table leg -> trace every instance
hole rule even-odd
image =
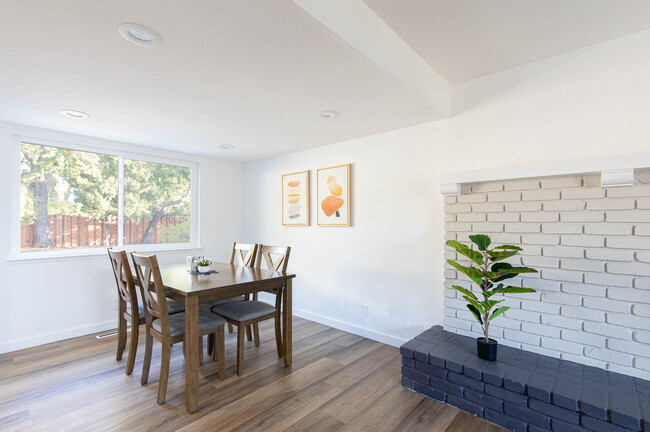
[[[284,307],[282,315],[283,327],[283,358],[285,366],[291,366],[292,362],[292,279],[286,279],[286,285],[283,291],[283,299]]]
[[[198,383],[199,351],[198,340],[199,335],[198,328],[199,302],[197,296],[186,296],[185,312],[186,316],[185,329],[185,337],[184,341],[186,350],[185,367],[185,377],[186,409],[190,414],[197,410],[198,402]]]

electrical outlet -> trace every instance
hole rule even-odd
[[[369,305],[367,304],[362,304],[361,307],[360,313],[361,317],[368,318],[369,316]]]

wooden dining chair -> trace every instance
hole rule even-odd
[[[146,342],[141,384],[147,384],[152,354],[153,337],[159,340],[162,345],[160,376],[158,387],[158,405],[165,401],[171,351],[171,346],[176,343],[184,341],[185,333],[185,313],[169,315],[168,311],[166,295],[156,256],[146,256],[133,253],[131,255],[135,270],[138,279],[145,310],[146,330]],[[224,319],[199,309],[199,338],[201,342],[204,335],[216,334],[216,345],[212,357],[218,364],[217,374],[220,379],[224,378],[225,364]]]
[[[254,267],[262,269],[262,263],[264,263],[267,270],[285,272],[287,268],[291,249],[290,247],[260,245],[258,247],[257,257]],[[281,303],[282,295],[278,293],[278,289],[272,289],[264,291],[275,296],[276,321],[275,321],[276,341],[281,341],[278,344],[278,356],[282,357],[281,343],[282,339],[281,334]],[[256,342],[256,346],[259,346],[259,333],[258,324],[253,324],[253,331]],[[258,300],[258,293],[253,294],[253,300]]]
[[[144,315],[143,310],[140,306],[137,297],[137,293],[127,255],[125,250],[115,251],[108,247],[108,253],[117,287],[119,304],[118,309],[118,342],[116,360],[121,360],[126,346],[127,334],[127,325],[131,324],[131,337],[129,346],[128,359],[125,373],[129,375],[133,372],[139,336],[139,325],[144,323]]]
[[[258,244],[251,244],[234,242],[231,251],[229,263],[233,265],[237,265],[247,267],[253,267],[256,257]],[[201,305],[202,308],[210,312],[213,307],[224,304],[248,300],[247,296],[237,296],[229,298],[212,301]],[[213,340],[208,337],[208,354],[211,354],[213,347]],[[229,333],[233,333],[233,325],[228,321],[228,329]],[[252,340],[252,332],[250,328],[247,330],[248,340]]]
[[[237,326],[237,374],[241,376],[243,372],[244,352],[244,331],[247,326],[253,326],[255,346],[260,346],[258,323],[269,319],[275,319],[275,331],[277,352],[280,357],[284,354],[282,343],[280,311],[282,291],[280,288],[276,293],[275,307],[265,302],[257,300],[257,293],[252,300],[219,305],[212,307],[212,312],[223,317],[230,323]],[[258,245],[259,254],[256,263],[256,267],[260,268],[262,255],[269,270],[285,272],[290,251],[290,247],[277,247]]]

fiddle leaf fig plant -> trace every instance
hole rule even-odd
[[[453,248],[460,254],[468,258],[473,264],[465,266],[453,260],[446,260],[450,265],[464,274],[480,288],[482,300],[470,290],[453,284],[454,289],[461,293],[463,298],[468,302],[467,307],[482,327],[486,344],[488,340],[488,331],[491,320],[499,316],[510,308],[506,306],[497,306],[504,301],[491,299],[495,294],[522,293],[528,293],[537,292],[533,289],[511,286],[501,283],[523,273],[537,273],[537,270],[526,267],[516,267],[503,261],[518,254],[523,249],[512,245],[503,245],[494,247],[490,250],[491,240],[487,235],[479,234],[468,236],[478,250],[453,240],[446,241],[447,245]]]

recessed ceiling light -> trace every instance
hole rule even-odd
[[[63,110],[62,109],[61,114],[68,117],[78,119],[83,119],[91,117],[86,113],[80,111],[72,110]]]
[[[118,32],[123,38],[132,43],[139,45],[139,46],[154,47],[162,44],[162,37],[155,30],[139,24],[131,23],[123,23],[118,26]]]
[[[224,144],[220,146],[222,149],[229,150],[234,148],[234,146],[229,144]]]
[[[320,116],[324,118],[334,118],[338,116],[339,116],[339,112],[331,110],[321,110],[319,113]]]

